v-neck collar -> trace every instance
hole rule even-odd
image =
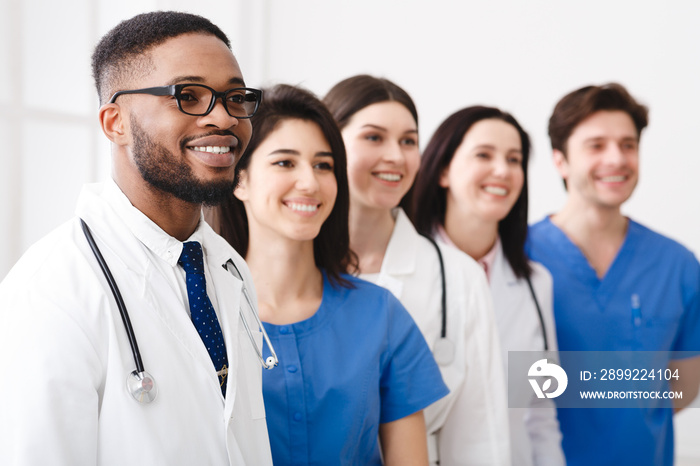
[[[415,272],[417,265],[417,260],[416,253],[420,239],[415,228],[408,218],[402,208],[395,209],[395,225],[388,244],[380,270],[380,275],[386,275],[390,276],[399,275],[409,275]]]
[[[561,256],[563,262],[567,263],[577,277],[590,289],[595,291],[599,305],[604,308],[606,303],[601,301],[612,294],[612,292],[619,284],[626,272],[624,264],[629,263],[629,258],[635,254],[635,244],[639,231],[638,224],[629,218],[624,240],[613,261],[603,277],[599,278],[596,272],[578,246],[556,225],[548,217],[544,220],[551,232],[550,238],[553,246]]]

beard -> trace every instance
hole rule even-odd
[[[149,136],[132,116],[130,121],[133,137],[133,151],[134,161],[143,179],[152,186],[177,198],[186,202],[208,206],[216,206],[232,195],[236,183],[235,179],[228,180],[204,181],[198,179],[194,174],[190,166],[185,163],[185,149],[183,144],[179,154],[174,154]]]

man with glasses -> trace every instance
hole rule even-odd
[[[93,55],[93,72],[100,101],[99,122],[112,147],[112,176],[106,183],[86,186],[79,199],[76,218],[54,231],[30,249],[0,285],[0,415],[0,464],[272,464],[261,389],[261,364],[256,354],[260,332],[256,326],[246,333],[244,319],[256,313],[251,275],[241,257],[202,220],[201,205],[214,205],[233,193],[235,167],[252,135],[250,120],[261,99],[261,92],[247,87],[225,34],[202,16],[171,12],[141,14],[120,24],[102,38]],[[226,269],[235,268],[242,282]],[[243,298],[246,288],[251,294],[249,301]]]

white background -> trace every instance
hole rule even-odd
[[[421,147],[425,145],[438,124],[453,111],[474,104],[497,106],[512,113],[532,136],[534,151],[530,174],[531,222],[561,208],[565,194],[552,165],[546,125],[553,106],[562,95],[584,85],[618,81],[650,108],[650,125],[641,138],[641,183],[623,211],[638,221],[677,240],[698,254],[700,247],[700,143],[700,1],[611,1],[562,2],[554,0],[446,1],[321,0],[317,1],[248,0],[188,1],[125,0],[0,0],[0,162],[0,279],[28,246],[71,216],[82,183],[103,179],[110,171],[109,146],[97,127],[97,103],[89,68],[91,50],[99,37],[120,21],[141,12],[159,9],[182,9],[208,16],[228,34],[249,85],[261,87],[279,82],[300,84],[322,96],[337,81],[360,72],[387,77],[408,90],[419,108]],[[700,411],[693,409],[676,417],[679,464],[700,464]]]

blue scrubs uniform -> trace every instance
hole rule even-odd
[[[700,351],[700,266],[693,254],[681,245],[631,220],[623,245],[605,276],[600,280],[580,250],[548,217],[531,227],[526,249],[532,259],[545,265],[552,274],[554,289],[554,312],[560,351]],[[658,407],[637,409],[559,409],[558,413],[563,439],[562,445],[569,465],[673,465],[672,400],[663,400]]]
[[[331,285],[324,272],[322,304],[310,319],[288,325],[263,324],[279,357],[279,367],[263,373],[263,393],[274,465],[338,464],[349,465],[381,465],[378,437],[379,424],[397,420],[423,409],[448,393],[437,366],[421,333],[406,310],[390,292],[363,280],[345,275],[354,288]]]

